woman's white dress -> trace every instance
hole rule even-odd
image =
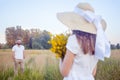
[[[71,35],[68,39],[68,41],[66,47],[68,49],[74,54],[75,54],[75,56],[72,67],[70,71],[68,76],[66,78],[65,76],[63,80],[94,80],[94,78],[92,74],[93,70],[95,67],[98,61],[98,60],[94,55],[90,55],[88,52],[88,54],[84,54],[82,49],[79,44],[78,45],[77,39],[75,35]]]

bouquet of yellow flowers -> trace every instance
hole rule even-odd
[[[52,46],[50,50],[54,53],[55,53],[57,58],[62,58],[63,59],[65,55],[66,51],[66,45],[69,34],[61,34],[57,35],[52,35],[51,37],[51,41],[50,39],[49,44],[53,45]]]

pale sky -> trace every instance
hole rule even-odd
[[[107,23],[107,27],[106,34],[108,38],[111,42],[112,43],[120,43],[120,36],[119,38],[120,32],[120,0],[84,0],[0,0],[0,43],[5,42],[5,29],[8,27],[16,26],[19,25],[23,27],[21,28],[28,29],[33,28],[37,28],[43,30],[47,30],[53,33],[61,33],[66,31],[67,29],[67,27],[57,20],[56,15],[57,12],[66,12],[73,11],[76,5],[81,2],[87,2],[91,4],[95,10],[95,12],[97,15],[101,15],[106,21]]]

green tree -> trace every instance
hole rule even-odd
[[[15,44],[16,39],[20,38],[23,42],[24,45],[27,45],[29,41],[30,37],[30,33],[29,30],[24,30],[20,27],[22,26],[17,26],[15,27],[10,27],[6,28],[6,32],[5,30],[7,44],[10,48],[11,47]]]
[[[44,31],[39,30],[41,29],[29,29],[31,30],[25,29],[27,30],[22,29],[22,27],[21,26],[18,26],[14,27],[10,27],[6,28],[5,34],[6,32],[6,37],[7,45],[11,48],[15,43],[16,39],[20,38],[21,39],[23,44],[26,48],[35,49],[48,49],[52,46],[49,44],[48,43],[49,39],[50,41],[50,36],[49,32],[44,30]]]
[[[10,48],[11,47],[14,45],[16,37],[15,28],[13,27],[8,27],[10,28],[6,28],[5,34],[6,32],[6,38],[7,44]]]
[[[35,48],[40,49],[48,49],[52,46],[49,44],[48,43],[49,39],[50,41],[50,36],[48,31],[44,31],[42,32],[38,35],[38,36],[33,38],[32,43],[32,48],[35,49]],[[38,47],[38,45],[39,45],[39,46]]]
[[[119,49],[120,49],[120,44],[118,43],[117,42],[116,48]]]

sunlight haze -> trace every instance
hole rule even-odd
[[[115,43],[120,43],[120,37],[117,35],[120,35],[120,15],[119,16],[120,12],[120,0],[114,0],[116,1],[110,0],[0,0],[0,43],[5,43],[5,29],[8,27],[14,27],[18,25],[22,26],[23,29],[37,28],[42,30],[46,30],[50,31],[50,32],[55,34],[65,32],[67,29],[67,27],[57,20],[56,15],[56,13],[60,12],[64,12],[73,11],[76,5],[80,2],[87,2],[91,4],[95,10],[95,13],[98,15],[100,15],[106,20],[107,24],[106,34],[111,43],[117,44]]]

